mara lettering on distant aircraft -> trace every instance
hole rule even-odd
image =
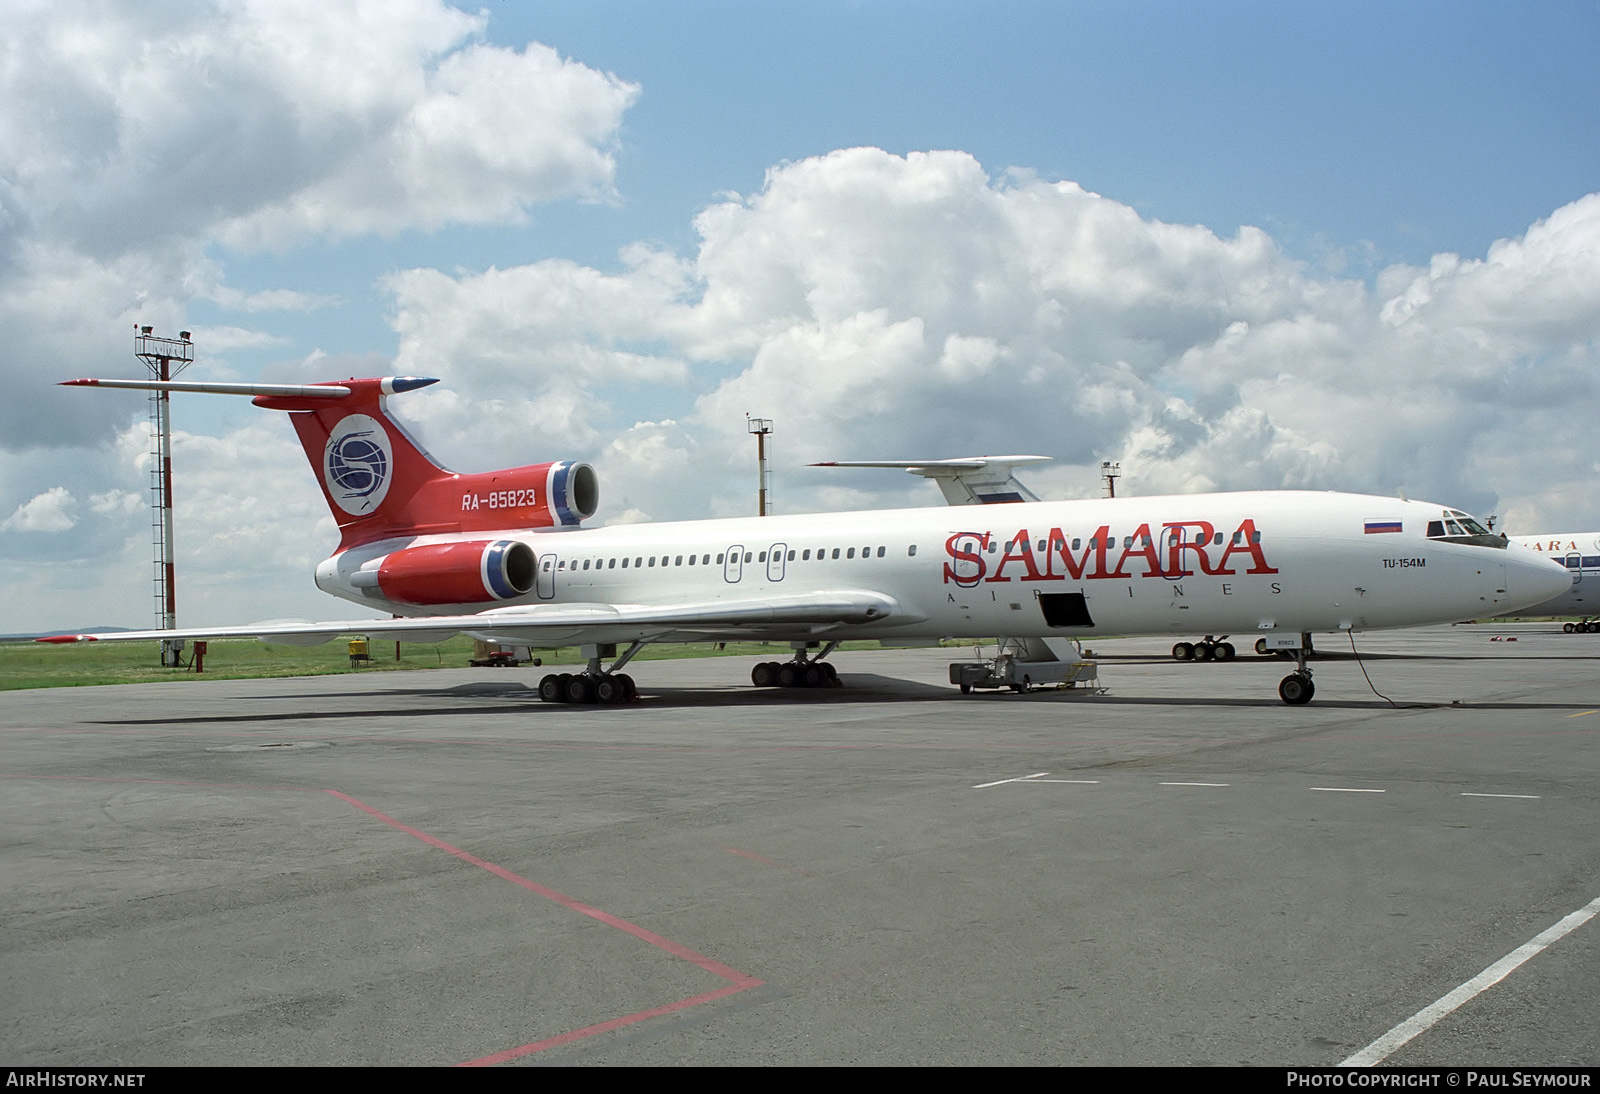
[[[1008,477],[1012,467],[1041,458],[1023,456],[899,465],[938,481],[949,499],[1000,502],[978,509],[941,507],[583,528],[599,507],[598,475],[587,463],[558,461],[470,475],[445,471],[386,410],[389,397],[437,382],[427,378],[389,377],[303,385],[101,380],[70,381],[85,386],[248,395],[262,408],[287,411],[341,533],[338,548],[315,569],[320,589],[391,618],[57,636],[53,641],[250,637],[309,644],[353,633],[433,642],[456,633],[523,646],[581,646],[588,671],[542,678],[538,690],[547,701],[611,703],[637,696],[636,684],[620,669],[650,643],[749,640],[789,643],[792,660],[759,664],[751,675],[757,685],[818,686],[838,680],[828,656],[847,638],[913,644],[939,639],[1017,636],[1038,646],[1090,636],[1257,632],[1274,650],[1298,650],[1299,668],[1279,684],[1283,701],[1304,704],[1314,693],[1303,650],[1310,633],[1401,627],[1503,613],[1566,589],[1568,570],[1483,528],[1464,513],[1424,502],[1331,492],[1269,491],[1042,502]]]
[[[1600,633],[1600,621],[1594,617],[1600,612],[1600,532],[1588,532],[1526,536],[1511,536],[1511,540],[1549,558],[1568,572],[1569,585],[1551,599],[1524,608],[1518,614],[1523,617],[1560,616],[1580,616],[1578,621],[1565,623],[1562,628],[1569,633]]]

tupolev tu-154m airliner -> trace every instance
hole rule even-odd
[[[1298,668],[1279,684],[1284,703],[1305,704],[1314,690],[1304,651],[1311,633],[1397,628],[1505,613],[1559,594],[1569,585],[1568,571],[1454,510],[1420,501],[1330,492],[1262,491],[738,518],[594,528],[579,527],[599,509],[598,475],[589,464],[564,460],[472,475],[443,470],[387,411],[388,398],[437,381],[393,376],[304,385],[84,379],[66,383],[81,386],[249,395],[258,406],[288,412],[341,533],[339,548],[316,568],[315,581],[323,591],[398,618],[56,636],[43,641],[190,639],[243,636],[307,645],[354,633],[433,642],[455,634],[541,648],[578,644],[588,659],[587,672],[541,679],[540,697],[554,702],[623,702],[638,694],[622,667],[649,643],[745,640],[788,642],[794,659],[757,665],[751,677],[758,686],[810,687],[838,682],[827,656],[845,639],[879,639],[890,643],[1006,635],[1051,638],[1256,632],[1278,650],[1297,652]]]

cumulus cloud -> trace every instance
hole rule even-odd
[[[328,298],[293,288],[244,291],[228,286],[219,253],[284,250],[299,245],[464,225],[520,223],[534,204],[561,198],[610,199],[618,127],[638,88],[564,58],[537,42],[515,51],[483,40],[485,20],[435,0],[370,0],[333,4],[307,0],[158,0],[137,4],[26,0],[8,7],[6,34],[0,45],[0,319],[9,334],[5,377],[31,377],[44,362],[70,374],[126,357],[126,332],[138,321],[176,330],[197,300],[246,314],[320,307]],[[10,449],[104,438],[117,420],[110,408],[45,396],[0,406],[0,444]],[[219,326],[219,350],[268,339],[263,333]]]
[[[8,517],[0,523],[0,532],[54,533],[71,529],[77,522],[74,512],[78,504],[65,487],[54,487],[23,503]]]
[[[1593,405],[1600,324],[1600,194],[1558,210],[1518,239],[1493,242],[1480,260],[1441,255],[1429,269],[1387,269],[1373,283],[1318,274],[1284,255],[1265,232],[1246,226],[1233,236],[1147,219],[1117,200],[1021,171],[993,176],[960,151],[895,155],[859,147],[772,168],[760,193],[727,196],[698,216],[699,248],[691,257],[633,250],[615,274],[560,261],[459,276],[418,269],[391,279],[405,362],[436,363],[473,402],[509,388],[527,392],[525,407],[500,406],[558,454],[595,458],[634,508],[656,518],[750,512],[754,491],[745,413],[775,418],[781,510],[824,509],[845,496],[865,503],[937,501],[925,487],[877,472],[847,485],[799,465],[827,458],[911,458],[1022,451],[1054,455],[1061,465],[1030,477],[1059,496],[1095,495],[1099,460],[1120,459],[1127,493],[1283,487],[1399,491],[1500,513],[1513,523],[1600,521],[1600,504],[1558,511],[1593,474],[1578,406]],[[689,376],[696,396],[671,427],[648,427],[650,444],[604,442],[631,433],[624,417],[641,384]]]

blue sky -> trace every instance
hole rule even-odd
[[[1382,3],[500,2],[457,10],[437,0],[21,2],[0,51],[0,315],[11,334],[12,400],[0,408],[0,564],[17,595],[0,613],[0,631],[149,619],[140,401],[49,387],[69,375],[137,375],[128,340],[135,322],[196,331],[195,377],[307,378],[417,370],[446,381],[397,405],[442,460],[465,471],[565,457],[601,469],[604,521],[718,516],[749,509],[743,412],[775,418],[775,502],[780,511],[934,502],[925,484],[888,473],[822,478],[805,461],[1036,451],[1057,461],[1030,479],[1045,497],[1093,494],[1099,458],[1121,459],[1130,493],[1282,487],[1398,491],[1502,515],[1515,532],[1597,526],[1592,429],[1600,306],[1600,3]],[[239,401],[190,399],[177,405],[180,557],[192,624],[343,610],[310,587],[309,569],[335,539],[286,424]]]
[[[244,288],[294,286],[347,299],[335,323],[310,315],[307,334],[326,352],[393,352],[377,275],[398,265],[482,269],[559,256],[606,270],[622,247],[644,239],[692,252],[694,215],[720,192],[754,193],[770,166],[863,144],[897,153],[945,148],[968,151],[993,174],[1015,166],[1078,183],[1165,222],[1204,225],[1225,236],[1246,224],[1263,227],[1293,256],[1366,275],[1395,262],[1425,264],[1437,251],[1473,254],[1596,188],[1600,170],[1600,8],[1596,3],[1110,3],[809,0],[805,3],[606,0],[537,3],[511,0],[485,7],[487,39],[513,49],[534,40],[641,87],[618,137],[615,201],[539,205],[526,226],[496,225],[349,242],[269,256],[227,256],[231,281]]]

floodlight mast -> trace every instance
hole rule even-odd
[[[1115,489],[1116,480],[1121,476],[1120,467],[1120,462],[1103,461],[1101,467],[1101,476],[1104,481],[1108,498],[1116,498]]]
[[[151,469],[152,519],[156,611],[162,630],[176,629],[175,566],[170,412],[169,391],[155,390],[150,395],[152,427]],[[136,326],[135,355],[144,362],[156,379],[166,381],[173,379],[193,362],[193,345],[190,332],[182,331],[178,339],[155,337],[151,326]],[[161,664],[175,668],[181,664],[182,640],[162,641]]]
[[[773,432],[772,419],[752,418],[747,413],[747,431],[756,436],[758,448],[758,516],[768,516],[769,486],[769,473],[766,465],[765,438]]]

